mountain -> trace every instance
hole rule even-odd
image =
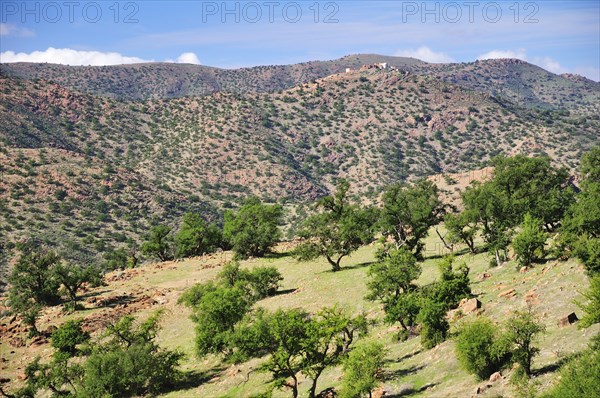
[[[28,79],[42,79],[52,81],[72,90],[126,100],[142,100],[156,98],[175,98],[213,94],[217,92],[240,93],[274,93],[335,74],[344,72],[348,68],[355,70],[365,66],[383,63],[398,69],[438,79],[442,88],[445,83],[457,84],[464,88],[513,101],[521,106],[530,107],[576,109],[585,107],[592,111],[600,96],[600,84],[576,75],[555,75],[539,67],[517,59],[488,60],[453,64],[431,64],[411,58],[385,56],[373,54],[356,54],[329,61],[315,61],[289,65],[262,66],[236,69],[227,69],[185,64],[158,63],[111,66],[68,66],[64,65],[20,63],[0,64],[0,74]]]
[[[556,76],[521,61],[491,61],[453,65],[433,65],[410,59],[360,55],[330,61],[229,71],[199,66],[164,64],[147,64],[112,67],[71,67],[42,64],[2,64],[0,78],[0,176],[0,238],[13,243],[31,235],[76,256],[76,261],[96,261],[101,253],[129,242],[139,242],[151,225],[162,221],[176,228],[182,213],[193,210],[218,223],[224,209],[235,207],[243,198],[252,195],[298,207],[330,192],[337,178],[346,177],[353,183],[353,194],[373,200],[386,184],[434,175],[461,172],[484,167],[492,156],[503,154],[546,154],[573,171],[581,153],[597,142],[600,129],[600,103],[590,100],[600,84],[589,81]],[[529,81],[531,95],[547,106],[530,108],[506,95],[492,95],[484,82],[488,79],[509,90],[515,81]],[[204,78],[211,75],[221,88],[210,95],[200,90]],[[250,81],[261,89],[256,92],[228,92],[221,87],[251,87]],[[373,62],[388,62],[388,69],[378,68]],[[579,92],[573,103],[563,99]]]

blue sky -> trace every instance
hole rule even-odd
[[[108,64],[153,61],[187,62],[227,68],[331,59],[357,53],[411,56],[430,62],[466,62],[484,58],[513,57],[527,60],[555,73],[578,73],[600,81],[600,2],[596,1],[363,1],[244,1],[234,2],[212,1],[4,1],[0,5],[0,62],[29,61],[80,64]]]

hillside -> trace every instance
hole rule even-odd
[[[43,242],[76,249],[92,262],[96,254],[127,242],[139,242],[151,223],[165,222],[174,226],[185,211],[198,211],[210,220],[220,221],[219,209],[233,208],[244,197],[255,194],[269,201],[284,201],[295,206],[325,195],[339,176],[352,180],[355,194],[374,199],[385,184],[433,175],[462,172],[485,166],[488,159],[497,154],[546,154],[572,170],[581,153],[597,141],[600,128],[599,103],[571,111],[526,109],[510,101],[475,92],[468,88],[406,71],[366,68],[333,75],[277,93],[247,94],[217,93],[205,96],[130,102],[76,92],[50,81],[1,76],[0,131],[1,200],[0,224],[4,239],[14,242],[31,235]]]
[[[235,69],[226,69],[194,65],[161,63],[107,66],[70,66],[50,64],[34,64],[26,63],[0,64],[0,74],[28,79],[41,79],[55,82],[71,90],[126,100],[138,100],[208,95],[217,92],[242,94],[246,93],[274,93],[335,74],[344,72],[348,68],[355,70],[378,63],[387,63],[389,67],[438,79],[442,82],[436,90],[441,93],[445,83],[457,84],[466,89],[515,102],[520,106],[535,108],[555,108],[593,111],[600,95],[600,84],[574,75],[556,75],[529,63],[514,59],[489,60],[451,64],[430,64],[411,58],[385,56],[373,54],[356,54],[329,61],[314,61],[289,65],[274,65]]]
[[[383,315],[380,305],[365,300],[368,265],[374,260],[375,246],[364,247],[347,260],[342,271],[333,274],[324,260],[300,264],[285,254],[290,245],[282,245],[278,251],[282,254],[269,258],[242,262],[244,268],[260,265],[273,265],[285,276],[279,295],[260,301],[255,305],[271,310],[279,308],[302,308],[314,312],[325,306],[339,305],[355,314],[365,310],[369,319],[378,320],[367,339],[383,342],[389,350],[385,360],[383,389],[387,396],[436,397],[515,397],[514,389],[509,383],[507,370],[498,382],[480,382],[460,368],[455,356],[453,340],[449,340],[430,350],[422,349],[417,336],[400,343],[394,338],[399,328],[381,323]],[[198,359],[194,353],[194,324],[189,318],[190,310],[176,303],[180,294],[192,284],[212,280],[232,254],[227,252],[178,262],[150,264],[137,269],[115,272],[107,275],[108,286],[86,290],[85,295],[85,309],[66,316],[59,306],[46,309],[40,321],[43,330],[73,318],[84,318],[84,329],[96,333],[109,322],[124,314],[132,314],[143,318],[156,309],[165,309],[159,341],[163,347],[181,349],[186,355],[183,368],[190,379],[163,397],[247,397],[265,390],[269,375],[256,371],[262,360],[254,360],[238,365],[222,364],[217,357]],[[598,325],[586,330],[578,330],[576,325],[558,327],[558,320],[573,311],[581,313],[573,302],[587,286],[588,282],[581,265],[574,260],[564,261],[550,260],[523,273],[518,272],[514,260],[498,268],[489,268],[487,253],[472,256],[458,251],[457,264],[464,261],[469,267],[473,292],[483,305],[478,312],[500,323],[513,311],[523,309],[529,304],[548,330],[539,341],[541,352],[534,362],[535,377],[542,391],[556,382],[556,368],[567,356],[584,348],[591,337],[598,332]],[[6,317],[1,320],[0,354],[7,360],[0,365],[4,376],[10,379],[9,389],[22,384],[24,366],[37,355],[49,360],[51,351],[46,338],[25,342],[23,330],[16,321]],[[431,232],[426,241],[424,271],[418,283],[425,286],[439,278],[437,266],[443,246],[435,234]],[[319,383],[319,390],[332,386],[340,388],[341,369],[337,367],[326,371]],[[459,323],[476,315],[472,313],[451,322],[452,332]],[[289,391],[276,389],[274,397],[290,397]],[[307,381],[302,379],[300,385],[301,397],[308,386]]]

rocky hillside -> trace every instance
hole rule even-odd
[[[294,204],[306,203],[326,194],[340,176],[352,180],[355,194],[373,198],[389,183],[438,174],[461,172],[483,167],[491,156],[503,153],[547,154],[572,170],[583,151],[598,141],[600,103],[587,101],[588,94],[584,86],[596,91],[599,84],[554,76],[548,83],[563,82],[569,89],[552,91],[557,98],[572,91],[581,94],[582,105],[575,109],[529,108],[506,97],[472,89],[487,77],[505,85],[492,66],[501,65],[519,75],[529,64],[494,61],[452,66],[467,77],[453,83],[425,74],[423,69],[446,71],[443,66],[434,66],[403,58],[396,58],[398,69],[359,65],[382,58],[374,56],[350,56],[337,61],[240,70],[257,80],[263,92],[235,93],[219,91],[209,95],[165,98],[190,93],[193,83],[175,92],[165,76],[176,70],[191,78],[193,70],[217,73],[239,73],[203,67],[161,64],[87,68],[26,64],[2,65],[0,109],[0,238],[14,242],[31,234],[53,245],[62,244],[70,252],[94,254],[127,242],[137,242],[153,222],[167,222],[174,226],[184,211],[199,211],[211,220],[219,220],[221,210],[233,207],[244,197],[253,195]],[[120,96],[117,87],[136,89],[124,97],[161,97],[132,101],[91,94],[84,91]],[[44,78],[14,77],[14,71],[38,71]],[[354,70],[313,80],[343,66]],[[545,90],[531,89],[540,99],[549,98]],[[302,70],[315,72],[303,84]],[[78,91],[71,87],[87,80]],[[173,82],[181,82],[177,74],[172,73]],[[222,78],[234,85],[239,80]],[[165,85],[145,84],[151,80]],[[93,72],[96,79],[84,77]],[[60,70],[64,77],[56,80]]]

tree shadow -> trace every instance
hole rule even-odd
[[[270,297],[272,297],[289,294],[293,293],[298,289],[296,288],[291,288],[289,289],[279,290],[271,295]]]
[[[263,258],[267,260],[274,260],[288,257],[292,256],[290,252],[282,252],[284,253],[278,252],[271,252],[264,255]]]
[[[125,294],[124,295],[120,295],[109,297],[105,299],[99,300],[94,304],[99,308],[113,308],[117,306],[117,305],[128,304],[136,301],[137,299],[134,295]]]
[[[112,290],[107,289],[103,289],[105,290],[91,291],[87,292],[84,294],[78,296],[79,299],[82,300],[93,297],[96,297],[106,293],[108,293]]]
[[[416,366],[412,366],[407,368],[400,369],[393,371],[386,371],[383,376],[383,379],[387,381],[401,378],[417,372],[425,368],[427,366],[425,365],[420,365]]]
[[[421,393],[432,387],[436,386],[439,383],[429,383],[424,385],[418,389],[414,389],[413,387],[404,388],[404,389],[397,393],[393,393],[389,395],[386,395],[386,398],[396,398],[409,396]]]
[[[334,273],[334,274],[352,270],[360,269],[366,267],[368,267],[373,264],[377,262],[375,261],[368,261],[361,263],[357,264],[348,266],[343,266],[337,271],[333,271],[332,269],[328,269],[320,272],[318,273]]]
[[[387,360],[386,363],[399,363],[411,358],[423,352],[423,349],[418,349],[417,351],[410,353],[407,354],[399,358],[391,360]]]
[[[566,356],[559,358],[556,362],[549,364],[546,365],[538,369],[533,370],[533,375],[538,376],[543,375],[547,373],[551,373],[555,372],[561,368],[564,364],[569,362],[574,356],[575,355],[566,355]]]
[[[203,372],[196,370],[191,370],[182,372],[182,377],[169,388],[165,389],[166,390],[162,392],[170,392],[193,389],[198,387],[208,382],[227,368],[223,366],[218,366],[207,371]]]

